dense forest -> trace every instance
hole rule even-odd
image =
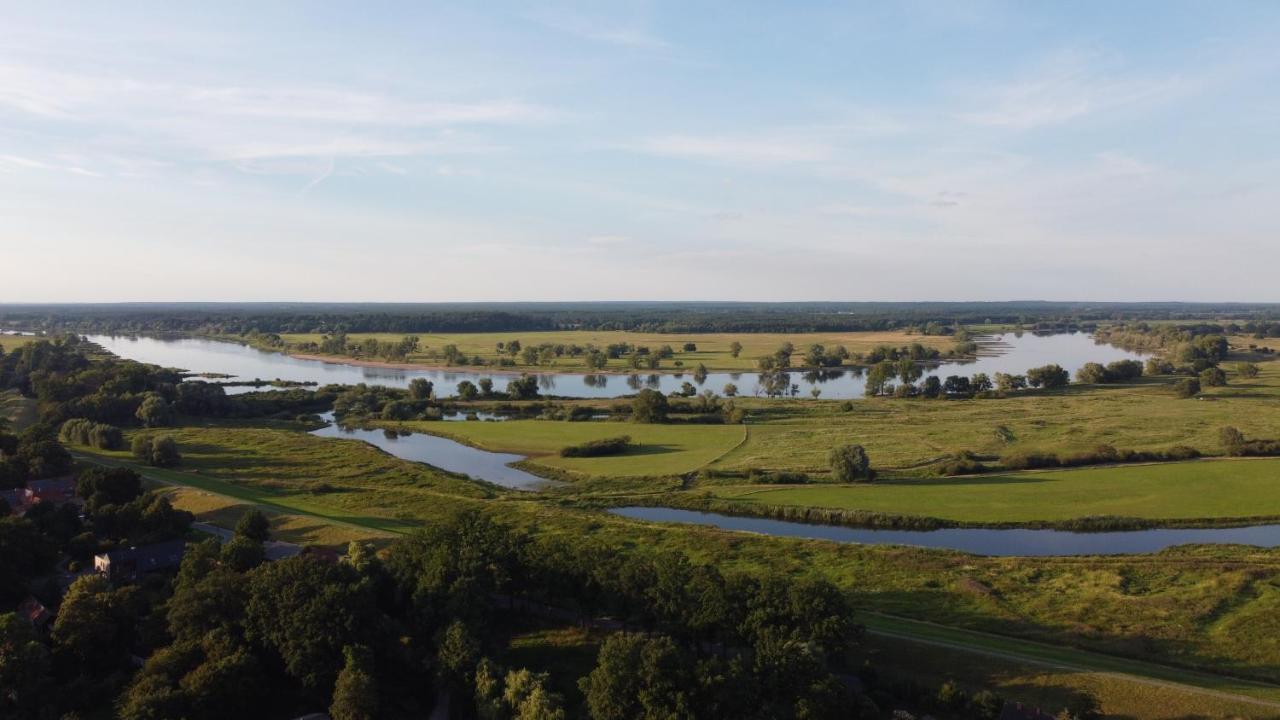
[[[205,333],[212,334],[368,332],[411,333],[525,331],[574,329],[661,332],[807,332],[864,331],[922,327],[932,322],[949,328],[959,324],[1003,323],[1060,330],[1107,321],[1153,321],[1173,319],[1228,320],[1280,332],[1280,306],[1267,304],[1010,302],[843,303],[601,302],[593,303],[445,303],[436,304],[206,303],[136,303],[77,305],[0,305],[0,328],[27,330],[132,333]]]

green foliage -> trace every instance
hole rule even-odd
[[[372,604],[369,589],[349,566],[332,565],[308,556],[299,556],[262,565],[249,573],[248,596],[244,612],[245,637],[253,644],[270,649],[280,656],[287,674],[309,689],[325,687],[334,682],[337,670],[342,664],[344,647],[368,641],[373,632]]]
[[[1195,378],[1184,378],[1177,381],[1173,384],[1174,396],[1185,399],[1193,397],[1199,394],[1201,390],[1201,384],[1199,380]]]
[[[559,452],[560,457],[594,457],[618,455],[627,451],[631,444],[631,437],[625,435],[617,437],[593,440],[577,445],[564,447]]]
[[[174,420],[174,412],[168,402],[159,393],[147,393],[134,416],[143,426],[153,428],[173,425]]]
[[[135,436],[131,444],[131,451],[134,457],[143,462],[156,467],[174,467],[181,463],[181,455],[178,450],[176,442],[171,435],[157,436],[140,434]]]
[[[59,438],[61,442],[88,446],[105,450],[116,450],[122,448],[124,443],[122,431],[117,427],[103,423],[99,423],[83,418],[74,418],[64,422],[59,433]]]
[[[659,423],[666,422],[669,409],[668,399],[662,393],[647,388],[641,390],[631,402],[631,420],[638,423]]]
[[[332,720],[376,720],[379,716],[379,702],[378,687],[372,660],[369,651],[365,648],[357,646],[349,646],[344,649],[344,665],[337,678],[329,711]]]
[[[1027,384],[1033,388],[1040,388],[1051,389],[1063,387],[1069,383],[1070,377],[1069,373],[1059,365],[1051,364],[1040,367],[1029,369],[1026,374]]]
[[[829,462],[834,479],[838,482],[846,483],[855,482],[869,482],[873,480],[875,475],[870,466],[869,456],[861,445],[843,445],[832,449],[829,454]]]
[[[270,521],[258,508],[251,508],[242,515],[235,526],[235,534],[261,543],[270,540]]]

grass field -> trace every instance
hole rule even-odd
[[[6,353],[11,352],[39,338],[27,335],[16,335],[0,334],[0,347]]]
[[[862,617],[869,631],[861,652],[884,676],[910,678],[934,687],[950,680],[970,689],[992,688],[1007,698],[1052,712],[1089,696],[1098,702],[1105,717],[1157,720],[1183,720],[1187,718],[1280,718],[1280,688],[1214,676],[1189,674],[1180,670],[1060,647],[1054,647],[871,614]],[[1167,682],[1192,684],[1171,685]]]
[[[12,430],[20,430],[36,420],[35,401],[22,397],[17,391],[11,390],[0,393],[0,415]]]
[[[846,545],[753,536],[705,529],[643,523],[560,507],[552,498],[512,493],[495,496],[482,506],[499,520],[547,535],[596,540],[616,552],[680,551],[696,562],[713,562],[725,572],[775,573],[785,577],[819,573],[852,592],[861,608],[1115,653],[1280,678],[1280,598],[1280,552],[1233,548],[1182,549],[1157,555],[1123,558],[987,558],[923,549]],[[143,469],[147,477],[254,503],[283,514],[392,533],[409,532],[455,509],[481,506],[480,499],[453,494],[479,488],[414,464],[391,458],[358,443],[323,439],[276,427],[216,426],[172,429],[187,460],[176,470]],[[339,490],[314,494],[307,490],[325,483]],[[119,454],[112,462],[133,464]]]
[[[495,345],[517,340],[525,347],[547,343],[585,346],[590,344],[603,348],[610,344],[623,343],[649,347],[654,350],[668,344],[677,352],[672,359],[663,361],[663,369],[672,370],[677,359],[689,370],[703,363],[711,370],[752,370],[758,357],[772,354],[786,342],[792,342],[799,358],[814,343],[830,348],[842,345],[852,352],[865,352],[881,345],[900,346],[916,342],[945,351],[955,344],[949,336],[910,335],[900,331],[790,334],[761,333],[711,334],[657,334],[616,331],[556,331],[547,332],[419,334],[419,351],[409,358],[409,362],[438,363],[429,357],[431,351],[439,352],[445,345],[454,345],[468,357],[479,356],[487,361],[499,358]],[[557,358],[551,366],[540,366],[539,370],[566,371],[585,370],[583,359],[567,357]],[[388,333],[359,333],[348,335],[348,342],[353,344],[371,337],[384,341],[398,342],[405,335]],[[287,343],[319,342],[321,336],[317,334],[286,334],[281,336]],[[606,369],[620,370],[626,368],[624,360],[612,360]],[[736,359],[731,355],[730,344],[736,341],[744,348]],[[697,351],[685,352],[681,347],[689,341],[697,345]]]
[[[323,545],[343,548],[352,541],[367,541],[382,542],[395,535],[388,532],[346,524],[340,524],[316,516],[284,513],[267,509],[264,514],[270,519],[272,539],[304,545]],[[161,485],[175,507],[193,513],[198,521],[233,530],[240,519],[255,503],[189,487]]]
[[[876,466],[885,469],[911,467],[962,450],[997,456],[1015,450],[1084,451],[1104,442],[1125,449],[1164,449],[1176,444],[1190,445],[1206,453],[1220,453],[1218,430],[1225,425],[1236,426],[1250,438],[1280,438],[1280,363],[1264,363],[1258,379],[1233,381],[1228,387],[1207,388],[1200,399],[1178,399],[1169,392],[1167,379],[1156,378],[1129,386],[1074,386],[1062,391],[988,400],[942,401],[875,399],[853,402],[851,411],[841,411],[838,404],[795,401],[770,405],[745,401],[754,411],[749,441],[716,464],[721,469],[776,469],[825,472],[829,449],[841,443],[864,444]]]
[[[709,488],[717,496],[749,504],[791,505],[854,509],[973,522],[1015,522],[1063,520],[1102,515],[1156,519],[1237,518],[1280,515],[1280,458],[1230,459],[1014,473],[977,477],[895,479],[866,485],[820,485],[762,488],[758,486],[722,486]]]
[[[746,431],[742,425],[715,425],[693,426],[598,422],[569,422],[525,420],[503,422],[403,423],[406,427],[452,438],[488,450],[531,455],[531,464],[574,473],[620,477],[675,475],[693,471],[710,463],[742,442]],[[557,453],[564,447],[627,434],[637,446],[618,456],[587,458],[562,458]]]

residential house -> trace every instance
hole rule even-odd
[[[95,556],[94,563],[94,570],[112,580],[132,580],[143,574],[156,571],[176,568],[180,565],[185,553],[186,543],[182,539],[145,546],[119,549]]]

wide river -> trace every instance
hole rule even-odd
[[[434,382],[439,396],[449,395],[459,382],[491,378],[500,390],[513,373],[477,371],[466,369],[393,369],[296,358],[277,352],[259,350],[242,344],[195,338],[171,339],[93,335],[88,338],[121,357],[197,373],[224,373],[239,381],[268,380],[346,384],[363,383],[405,388],[412,379],[422,377]],[[1096,342],[1087,334],[1079,333],[1044,336],[1009,333],[984,340],[982,356],[968,362],[945,362],[924,374],[940,376],[1003,372],[1020,374],[1033,367],[1056,363],[1073,373],[1087,362],[1106,362],[1143,357],[1139,354]],[[743,396],[760,393],[757,373],[710,373],[700,382],[690,373],[628,374],[537,373],[543,394],[584,398],[611,398],[635,393],[646,387],[669,393],[680,388],[685,381],[720,394],[728,383],[735,384]],[[866,377],[858,370],[830,370],[815,373],[791,372],[791,380],[803,398],[815,387],[824,399],[862,399]],[[254,388],[230,387],[227,392],[243,392]]]

